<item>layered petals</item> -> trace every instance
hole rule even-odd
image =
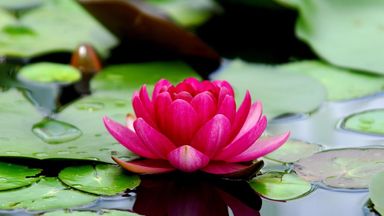
[[[171,165],[172,165],[178,169],[185,172],[193,172],[198,170],[206,166],[209,162],[209,157],[208,157],[202,153],[191,146],[187,145],[184,145],[170,152],[168,156],[168,159]]]

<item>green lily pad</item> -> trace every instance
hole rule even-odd
[[[19,72],[18,76],[22,79],[32,81],[43,83],[59,82],[62,83],[69,83],[78,81],[81,77],[81,73],[75,68],[71,66],[62,64],[44,62],[40,62],[42,63],[31,64],[22,68]]]
[[[384,74],[384,63],[380,57],[384,55],[384,44],[382,39],[384,34],[384,27],[383,23],[384,17],[384,1],[378,0],[369,0],[363,1],[357,0],[353,0],[346,2],[343,0],[300,0],[297,5],[299,12],[299,17],[296,27],[296,34],[299,38],[308,43],[319,56],[331,63],[340,66],[360,70]]]
[[[39,169],[30,168],[26,166],[17,165],[8,163],[0,162],[0,191],[5,190],[13,189],[26,186],[31,184],[39,180],[39,177],[34,177],[38,174],[43,170]]]
[[[0,1],[0,7],[3,8],[10,10],[17,10],[24,9],[40,5],[43,1],[44,0],[4,0]]]
[[[349,149],[339,149],[320,152],[315,154],[310,157],[300,160],[294,164],[294,169],[299,176],[307,181],[320,182],[328,186],[336,188],[359,189],[367,188],[370,180],[377,173],[384,171],[384,148],[351,148]]]
[[[312,188],[310,183],[300,178],[296,175],[291,173],[271,172],[258,176],[251,180],[250,184],[253,189],[260,194],[265,197],[269,199],[276,200],[290,200],[299,198],[311,192]]]
[[[60,210],[62,211],[56,211],[43,214],[45,216],[65,216],[69,215],[74,216],[93,216],[97,215],[114,216],[139,216],[139,214],[134,213],[125,211],[109,210],[103,210],[98,212],[84,211],[64,211]]]
[[[321,83],[307,76],[296,74],[289,74],[279,70],[275,67],[248,63],[238,60],[231,63],[213,78],[223,80],[228,80],[233,86],[237,94],[237,100],[240,101],[244,96],[247,89],[249,90],[252,96],[253,100],[261,100],[263,104],[266,115],[271,118],[284,114],[299,113],[310,113],[318,108],[325,98],[325,91]]]
[[[308,143],[302,141],[296,140],[289,140],[281,147],[275,151],[265,156],[268,159],[283,163],[292,163],[299,160],[310,156],[317,152],[321,151],[322,150],[322,146],[321,145]]]
[[[355,114],[352,115],[343,120],[341,127],[345,129],[357,132],[370,134],[377,135],[384,135],[384,109],[380,109],[376,110],[371,110]]]
[[[130,102],[126,99],[115,98],[111,97],[87,97],[77,101],[64,109],[57,117],[50,134],[51,126],[42,127],[40,131],[45,133],[41,136],[35,135],[33,128],[37,123],[41,123],[42,118],[35,108],[15,90],[8,90],[10,91],[0,93],[0,127],[3,131],[0,135],[0,144],[1,146],[0,157],[24,157],[40,159],[50,159],[54,158],[87,160],[108,162],[113,163],[111,159],[111,154],[119,154],[127,160],[133,156],[129,151],[119,144],[109,135],[102,122],[102,117],[108,115],[116,120],[123,122],[125,118],[126,113],[131,111]],[[73,125],[81,132],[80,137],[69,136],[68,132],[73,132],[73,129],[67,130],[69,125]],[[59,123],[66,127],[57,127]],[[54,140],[54,142],[47,142],[50,140]],[[62,135],[63,139],[59,140]]]
[[[144,84],[150,85],[156,83],[160,79],[164,78],[167,79],[173,83],[179,82],[188,77],[197,77],[198,75],[189,67],[185,64],[180,62],[149,62],[151,63],[128,64],[111,66],[104,69],[96,76],[95,76],[91,82],[91,91],[96,94],[100,92],[112,92],[115,94],[120,94],[121,92],[125,94],[132,94],[132,92],[139,89]]]
[[[124,172],[121,168],[113,165],[99,164],[94,166],[88,165],[84,166],[68,167],[62,170],[59,174],[59,179],[66,184],[76,189],[87,192],[100,195],[108,195],[110,196],[115,195],[124,191],[127,189],[132,189],[136,187],[140,184],[140,178],[135,175],[129,175]]]
[[[299,74],[304,74],[312,77],[320,81],[324,85],[327,90],[328,96],[328,100],[344,100],[356,98],[374,94],[380,92],[384,91],[384,77],[376,75],[363,73],[346,69],[338,68],[322,62],[318,61],[301,61],[303,62],[298,62],[286,64],[279,67],[283,70],[288,71]]]
[[[49,177],[51,178],[44,178],[29,187],[17,190],[5,191],[0,192],[0,209],[19,209],[23,208],[29,210],[46,210],[62,208],[68,208],[82,206],[88,204],[98,198],[95,196],[80,192],[69,188],[65,186],[56,178]]]
[[[116,45],[118,40],[107,31],[90,16],[73,0],[44,0],[43,5],[30,11],[24,15],[17,21],[8,20],[5,27],[5,22],[0,30],[0,55],[6,55],[22,57],[31,57],[52,52],[71,52],[81,43],[90,43],[105,57],[108,53],[109,49]],[[14,29],[13,34],[5,30]],[[1,10],[0,14],[4,14]]]
[[[382,173],[379,173],[373,177],[369,185],[369,195],[371,200],[374,205],[375,210],[379,212],[382,215],[384,215],[384,184],[383,186],[384,178],[384,172],[380,172]]]
[[[214,1],[210,0],[197,0],[193,1],[177,0],[145,0],[150,4],[157,7],[166,12],[168,16],[178,24],[187,27],[192,27],[197,26],[202,24],[206,21],[212,16],[213,12],[220,9],[218,5]]]

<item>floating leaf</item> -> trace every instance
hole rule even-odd
[[[384,135],[384,109],[380,109],[376,110],[371,110],[359,113],[349,116],[345,119],[343,121],[341,125],[342,128],[353,131],[363,133],[365,133],[377,135]]]
[[[11,21],[7,22],[7,28],[19,29],[23,27],[24,31],[20,31],[16,34],[11,34],[3,29],[0,32],[0,55],[6,55],[24,57],[31,57],[51,52],[70,52],[74,49],[81,43],[88,42],[94,45],[102,55],[106,56],[109,49],[117,44],[117,40],[90,16],[73,0],[44,0],[43,5],[27,13],[17,21]],[[28,33],[33,31],[33,34]]]
[[[384,148],[352,148],[348,149],[339,149],[320,152],[315,154],[310,157],[300,160],[294,164],[294,169],[299,176],[308,181],[317,182],[321,182],[326,185],[331,187],[357,189],[367,188],[370,180],[374,175],[384,170]]]
[[[109,210],[102,210],[101,212],[79,211],[56,211],[43,214],[45,216],[68,216],[66,215],[75,216],[93,216],[97,215],[112,216],[139,216],[139,214],[134,213],[125,211]]]
[[[39,180],[39,177],[34,177],[42,171],[41,169],[37,169],[29,168],[25,166],[17,165],[8,163],[0,162],[0,190],[6,190],[13,189],[26,186],[31,184],[36,181]]]
[[[382,39],[384,34],[384,27],[383,23],[384,15],[384,1],[378,0],[367,0],[363,1],[357,0],[352,0],[347,2],[344,0],[299,0],[297,6],[300,14],[296,27],[296,33],[298,37],[309,44],[317,54],[329,62],[336,65],[344,67],[384,74],[384,63],[380,57],[384,55],[384,44]]]
[[[303,180],[294,174],[288,173],[275,172],[271,172],[255,177],[250,183],[251,187],[257,192],[263,196],[269,199],[278,200],[290,200],[298,198],[309,193],[312,188],[311,184]]]
[[[84,166],[68,167],[63,170],[59,173],[59,179],[66,184],[70,186],[79,190],[95,194],[102,195],[115,195],[124,191],[127,189],[132,189],[136,187],[140,184],[140,178],[135,175],[129,175],[125,173],[122,169],[116,166],[104,164],[99,164],[94,166],[88,165]]]
[[[324,85],[327,90],[328,96],[328,100],[344,100],[356,98],[374,94],[380,92],[384,90],[384,77],[376,75],[363,73],[359,72],[335,67],[319,61],[304,61],[302,62],[298,62],[286,64],[279,67],[283,70],[288,71],[299,74],[303,74],[308,75],[320,81]]]
[[[322,146],[320,145],[308,143],[302,141],[296,140],[289,140],[281,147],[275,151],[265,156],[267,158],[278,162],[285,163],[291,163],[310,156],[317,152],[319,152],[322,148]]]
[[[59,180],[55,178],[49,177],[51,178],[42,178],[39,182],[34,184],[29,187],[16,190],[6,191],[0,192],[0,209],[18,209],[22,208],[30,210],[47,210],[61,208],[68,208],[82,206],[88,204],[98,198],[95,196],[79,192],[66,187]]]
[[[371,200],[374,205],[375,210],[376,210],[382,215],[384,215],[384,184],[383,186],[384,178],[384,172],[380,172],[382,173],[379,173],[373,177],[369,185],[369,195]]]
[[[25,80],[38,82],[45,83],[55,82],[66,83],[76,82],[76,81],[80,80],[81,76],[80,72],[72,66],[61,64],[44,62],[40,62],[42,63],[31,64],[22,68],[18,74],[19,78]]]
[[[238,97],[237,100],[241,100],[247,89],[248,89],[255,100],[260,100],[263,102],[264,110],[268,117],[274,117],[285,114],[296,113],[308,113],[313,111],[318,108],[325,98],[325,91],[321,84],[317,81],[309,77],[297,74],[288,74],[274,67],[270,66],[246,63],[239,60],[236,60],[231,63],[213,78],[228,80],[234,87],[237,92]]]

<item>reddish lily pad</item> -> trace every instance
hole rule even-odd
[[[373,177],[370,183],[369,188],[369,195],[371,200],[374,205],[374,209],[380,213],[382,215],[384,215],[384,183],[383,185],[384,179],[384,172],[381,172]]]
[[[310,157],[300,160],[294,164],[294,169],[300,177],[308,181],[315,182],[319,182],[330,187],[350,189],[362,189],[367,188],[370,180],[377,173],[384,171],[384,148],[352,148],[348,149],[339,149],[320,152],[315,154]]]
[[[341,125],[342,128],[345,129],[361,133],[363,133],[375,135],[383,135],[384,137],[384,109],[379,109],[377,110],[372,110],[359,113],[349,116],[345,119],[343,121]]]

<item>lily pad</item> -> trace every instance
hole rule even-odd
[[[66,184],[76,189],[87,192],[100,195],[108,195],[110,196],[115,195],[124,191],[127,189],[132,189],[136,187],[140,184],[140,178],[135,175],[129,175],[124,172],[121,168],[113,165],[99,164],[94,166],[88,165],[84,166],[68,167],[63,170],[59,174],[59,179]]]
[[[375,94],[384,90],[384,77],[372,74],[369,74],[351,70],[339,68],[319,61],[301,61],[303,62],[298,62],[286,64],[279,67],[283,70],[288,71],[299,74],[304,74],[312,77],[320,81],[324,85],[327,90],[328,96],[328,100],[346,100]]]
[[[51,52],[70,52],[74,49],[81,43],[87,42],[94,45],[101,55],[105,56],[108,54],[108,50],[117,44],[116,38],[107,31],[90,16],[73,0],[44,0],[42,6],[30,11],[24,15],[17,21],[8,20],[7,24],[0,31],[0,54],[21,57],[31,57]],[[10,28],[17,29],[23,28],[23,31],[16,31],[16,33],[10,33],[5,30]]]
[[[8,90],[10,91],[0,93],[0,127],[3,131],[0,135],[1,157],[24,157],[40,159],[50,159],[54,158],[87,160],[108,162],[113,163],[111,159],[111,154],[118,153],[127,160],[133,156],[129,151],[119,144],[112,138],[104,127],[101,118],[107,114],[111,117],[122,122],[125,120],[125,114],[131,110],[130,102],[119,98],[107,97],[87,97],[76,102],[65,108],[57,117],[56,122],[53,126],[53,132],[49,134],[50,126],[44,127],[40,130],[45,131],[44,138],[54,135],[54,142],[45,142],[41,136],[35,135],[32,129],[36,123],[41,123],[42,118],[35,108],[15,90]],[[73,132],[73,130],[67,130],[69,125],[74,125],[76,129],[81,131],[80,137],[68,136],[67,132]],[[58,128],[57,123],[65,123],[65,128]],[[61,134],[65,139],[59,140]]]
[[[0,7],[10,10],[20,10],[29,8],[37,6],[41,4],[42,4],[43,0],[4,0],[0,1]]]
[[[102,210],[101,212],[81,211],[56,211],[43,214],[45,216],[65,216],[69,215],[74,216],[93,216],[97,215],[114,216],[139,216],[139,214],[134,213],[125,211],[109,210]]]
[[[376,210],[382,215],[384,215],[384,184],[383,186],[384,178],[384,172],[381,172],[373,177],[370,183],[369,188],[369,195],[371,200],[374,205],[375,210]]]
[[[384,17],[384,1],[378,0],[367,0],[363,1],[357,0],[353,0],[346,2],[343,0],[299,0],[297,5],[299,12],[299,17],[296,27],[296,34],[299,38],[308,43],[319,56],[331,63],[340,66],[360,70],[384,74],[384,63],[379,56],[384,56],[384,43],[382,39],[384,35],[384,27],[383,23]]]
[[[292,163],[299,160],[310,156],[317,152],[321,151],[322,150],[322,146],[321,145],[308,143],[298,140],[289,140],[281,147],[275,151],[265,156],[268,159],[283,163]]]
[[[62,64],[44,62],[40,62],[42,63],[31,64],[22,68],[18,75],[20,79],[37,82],[44,83],[58,82],[63,83],[69,83],[78,81],[81,77],[81,73],[75,68],[71,66]]]
[[[151,85],[156,83],[160,79],[164,78],[174,83],[179,82],[188,77],[198,77],[198,75],[189,67],[185,64],[180,62],[150,62],[148,63],[118,65],[107,67],[95,76],[91,82],[91,88],[94,93],[105,92],[111,91],[115,93],[118,91],[126,94],[130,94],[139,88],[144,84]]]
[[[267,116],[271,118],[285,114],[300,113],[309,113],[317,109],[321,104],[325,98],[325,91],[322,84],[312,78],[303,75],[286,73],[275,67],[264,65],[248,63],[238,60],[232,62],[225,68],[212,78],[227,80],[233,85],[237,94],[237,100],[240,101],[245,94],[245,90],[249,90],[254,100],[260,100],[263,102],[264,110]]]
[[[250,184],[253,189],[261,195],[269,199],[276,200],[290,200],[294,199],[299,198],[311,192],[312,188],[310,183],[300,178],[296,175],[291,173],[271,172],[258,176],[252,180],[251,180]]]
[[[0,192],[0,209],[18,209],[23,208],[29,210],[46,210],[62,208],[68,208],[82,206],[88,204],[93,201],[97,199],[97,197],[92,195],[86,194],[69,188],[65,186],[56,178],[49,177],[51,178],[44,178],[29,187],[17,190],[6,191]]]
[[[310,157],[300,160],[294,164],[294,169],[299,176],[307,181],[320,182],[328,186],[336,188],[357,189],[362,189],[367,188],[370,180],[377,173],[384,171],[384,148],[351,148],[347,149],[339,149],[320,152],[315,154]]]
[[[384,135],[384,109],[380,109],[376,110],[371,110],[359,113],[349,116],[345,119],[343,121],[341,125],[342,128],[345,129],[357,132],[370,134],[377,135]]]
[[[34,177],[38,174],[43,170],[39,169],[30,168],[26,166],[17,165],[8,163],[0,162],[0,191],[5,190],[13,189],[26,186],[31,184],[39,180],[39,177]]]

